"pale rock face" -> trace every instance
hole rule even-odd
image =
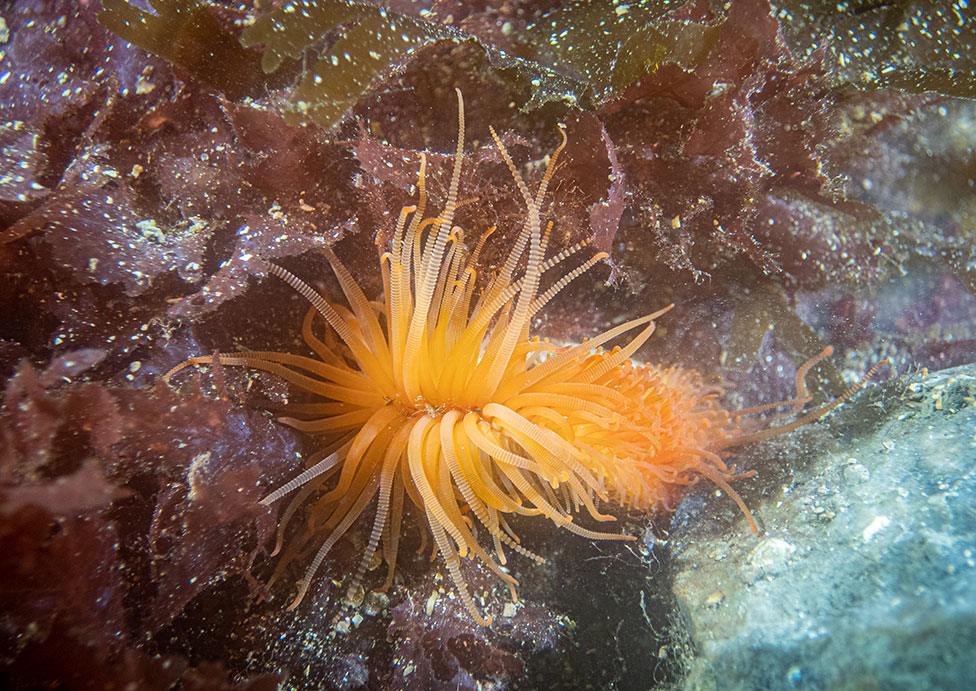
[[[717,502],[712,498],[689,500],[675,517],[674,590],[692,648],[682,689],[806,688],[871,687],[964,688],[975,672],[970,652],[976,640],[976,517],[971,508],[976,497],[976,367],[966,366],[920,377],[905,377],[870,391],[826,421],[754,451],[762,469],[754,485],[741,488],[765,531],[757,538],[742,529],[715,532]]]

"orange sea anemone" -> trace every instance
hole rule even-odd
[[[531,192],[494,130],[490,132],[525,202],[525,221],[501,268],[487,280],[479,275],[479,256],[494,227],[484,231],[470,253],[462,229],[454,225],[464,140],[463,99],[458,91],[459,134],[446,204],[437,216],[427,216],[426,159],[421,154],[417,204],[401,210],[388,249],[380,258],[384,292],[380,302],[371,302],[330,249],[325,251],[350,307],[333,304],[300,279],[277,265],[266,264],[267,271],[288,283],[311,303],[302,336],[316,357],[253,351],[193,358],[168,372],[166,379],[190,364],[217,363],[271,372],[320,401],[290,404],[281,422],[322,438],[323,446],[300,475],[262,500],[267,506],[295,490],[298,494],[282,514],[275,553],[281,548],[285,527],[298,508],[308,502],[307,528],[289,543],[278,569],[318,545],[291,607],[298,606],[328,552],[373,502],[376,508],[366,548],[347,594],[355,602],[363,597],[361,582],[378,549],[389,567],[385,587],[392,583],[406,496],[423,516],[464,605],[476,621],[486,624],[461,575],[460,558],[477,557],[515,592],[516,580],[504,569],[506,548],[542,563],[543,558],[523,547],[507,519],[511,514],[539,516],[588,539],[634,539],[614,532],[594,532],[575,519],[583,511],[598,523],[615,519],[600,510],[600,503],[648,511],[673,506],[680,489],[705,476],[734,498],[755,530],[750,512],[728,483],[736,476],[719,455],[726,448],[802,425],[829,410],[825,406],[782,428],[751,433],[719,403],[720,390],[687,369],[663,369],[631,359],[671,305],[610,329],[577,346],[559,346],[529,336],[529,323],[558,292],[607,256],[597,252],[572,269],[548,278],[560,265],[586,251],[586,242],[553,253],[548,246],[552,225],[542,223],[542,203],[566,140],[565,131],[535,192]],[[640,328],[626,345],[605,349],[613,340]],[[490,537],[490,547],[479,541],[479,533]]]

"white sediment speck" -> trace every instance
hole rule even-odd
[[[874,518],[868,526],[863,529],[862,537],[865,542],[872,540],[875,535],[890,524],[890,520],[887,516],[881,515]]]

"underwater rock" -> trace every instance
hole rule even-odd
[[[976,641],[976,561],[972,539],[976,526],[973,500],[976,495],[976,366],[970,365],[925,376],[905,377],[871,391],[826,422],[770,446],[758,480],[738,486],[765,529],[758,538],[750,534],[740,518],[741,530],[721,529],[724,502],[702,492],[688,497],[673,523],[674,589],[683,620],[678,626],[690,653],[683,689],[796,688],[965,688],[976,673],[971,651]]]

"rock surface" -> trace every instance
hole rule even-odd
[[[729,499],[700,491],[688,497],[675,517],[672,539],[674,551],[674,589],[681,615],[676,638],[688,642],[684,689],[921,689],[968,688],[976,674],[976,538],[976,365],[896,381],[871,390],[824,422],[768,446],[757,480],[742,485],[743,495],[762,525],[759,536],[751,535],[741,518],[733,529],[727,529]]]

